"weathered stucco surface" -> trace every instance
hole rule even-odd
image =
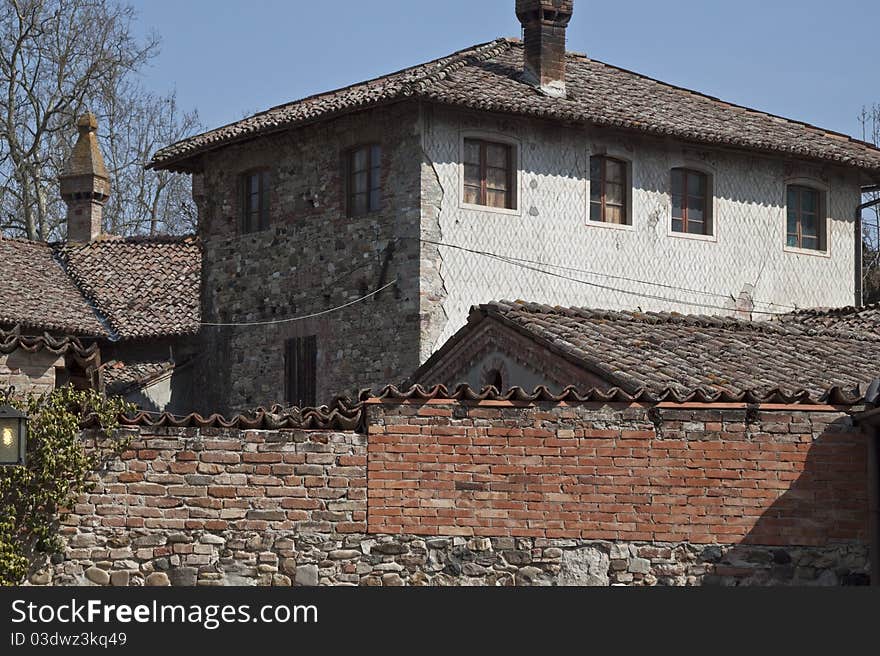
[[[444,327],[435,319],[427,337],[433,352],[464,324],[471,305],[501,299],[522,299],[554,305],[707,314],[733,314],[736,299],[746,290],[762,312],[784,312],[792,307],[845,306],[854,303],[854,214],[860,198],[857,174],[830,167],[621,135],[603,130],[426,107],[423,113],[424,164],[432,174],[423,173],[423,234],[432,240],[527,261],[526,268],[453,248],[433,248],[432,266],[443,282],[442,315],[448,319]],[[464,135],[515,142],[520,154],[519,199],[517,212],[487,211],[461,206],[460,153]],[[786,182],[794,180],[829,188],[828,256],[798,253],[785,250]],[[588,222],[589,155],[603,153],[630,161],[632,178],[632,227],[618,228]],[[670,169],[679,165],[702,169],[714,179],[714,238],[709,240],[669,235],[671,218]],[[576,283],[558,276],[580,279]]]

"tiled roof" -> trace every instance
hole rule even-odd
[[[84,298],[56,260],[52,248],[44,243],[0,238],[0,261],[2,268],[0,279],[0,325],[19,326],[26,331],[33,330],[74,335],[106,337],[107,333]]]
[[[536,341],[555,353],[631,394],[643,389],[655,394],[671,389],[683,394],[703,389],[737,396],[745,391],[759,395],[781,390],[786,394],[820,396],[835,387],[856,392],[880,375],[880,335],[849,330],[835,331],[826,325],[816,326],[794,321],[743,321],[730,318],[657,313],[621,312],[576,308],[562,308],[530,303],[501,301],[474,308],[471,321],[454,339],[465,339],[468,329],[484,318],[494,319]],[[425,370],[442,353],[438,352],[419,371]]]
[[[184,416],[143,411],[120,416],[120,424],[130,427],[259,430],[333,430],[366,432],[364,406],[373,403],[421,403],[446,400],[457,402],[505,401],[524,404],[539,403],[729,403],[807,405],[819,403],[846,406],[858,405],[864,400],[860,394],[832,386],[817,395],[804,390],[794,393],[779,389],[756,391],[744,391],[734,394],[721,390],[700,389],[689,391],[666,389],[655,392],[641,389],[631,393],[618,388],[581,390],[569,387],[556,394],[541,385],[530,392],[517,387],[502,392],[490,387],[478,390],[466,385],[459,385],[452,389],[439,385],[428,387],[416,385],[403,388],[388,386],[376,392],[369,390],[362,391],[357,402],[338,397],[330,406],[302,408],[276,406],[264,408],[230,417],[214,414],[207,417],[195,413]],[[85,419],[83,427],[99,427],[98,419],[93,416]]]
[[[200,319],[199,286],[201,271],[201,251],[198,241],[191,237],[169,238],[107,238],[83,245],[69,245],[60,249],[59,256],[71,278],[103,317],[115,336],[121,339],[139,339],[192,334],[198,331]]]
[[[880,151],[871,145],[840,134],[729,103],[705,95],[668,84],[573,53],[567,54],[566,99],[547,97],[520,79],[523,68],[523,45],[516,39],[500,39],[383,77],[279,106],[223,127],[187,139],[157,151],[149,166],[174,170],[193,170],[198,167],[187,160],[207,151],[250,138],[348,112],[411,98],[474,109],[586,123],[679,138],[690,142],[718,144],[841,163],[880,174]]]
[[[880,338],[880,302],[862,307],[849,307],[833,309],[806,309],[779,317],[778,320],[788,325],[797,324],[808,326],[813,330],[827,334],[842,336],[847,336],[858,339],[868,336]]]

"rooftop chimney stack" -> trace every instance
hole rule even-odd
[[[566,52],[566,29],[572,15],[574,0],[516,0],[516,14],[523,28],[525,79],[549,96],[564,98],[566,94],[565,84]]]
[[[77,120],[79,136],[68,161],[60,178],[61,194],[68,207],[67,216],[68,242],[93,242],[102,232],[102,209],[110,194],[110,180],[99,148],[97,136],[97,118],[91,113],[86,113]]]

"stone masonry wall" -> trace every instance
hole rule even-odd
[[[199,370],[200,408],[204,411],[230,412],[284,401],[284,341],[292,337],[317,335],[317,403],[328,402],[337,394],[356,395],[360,389],[402,379],[419,365],[420,290],[419,286],[420,146],[417,129],[419,112],[414,105],[404,104],[382,110],[368,111],[231,146],[206,156],[204,172],[194,179],[194,195],[199,208],[200,236],[203,242],[202,315],[206,323],[251,323],[301,317],[354,301],[396,279],[398,284],[377,296],[328,316],[281,324],[227,328],[205,327],[203,353],[223,354],[222,360],[201,357]],[[382,147],[381,209],[356,219],[346,216],[345,152],[356,145],[377,143]],[[240,234],[240,175],[256,168],[268,168],[270,179],[270,227],[264,231]]]
[[[795,410],[707,410],[586,405],[522,406],[446,402],[369,406],[367,435],[336,431],[245,431],[183,428],[141,429],[128,451],[99,474],[96,489],[82,498],[63,521],[64,553],[36,566],[30,585],[662,585],[865,584],[868,580],[868,551],[865,536],[864,442],[844,413]]]
[[[867,541],[866,439],[844,412],[805,412],[791,406],[779,410],[650,408],[645,406],[518,406],[507,404],[471,406],[447,403],[372,405],[369,442],[369,531],[382,533],[664,542],[686,541],[697,544],[826,545]]]
[[[56,367],[65,367],[65,361],[63,356],[54,355],[47,351],[39,351],[32,354],[20,349],[8,354],[0,353],[0,387],[8,387],[13,386],[20,393],[32,392],[38,394],[48,392],[54,389],[56,381]]]

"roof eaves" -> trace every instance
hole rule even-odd
[[[484,61],[508,49],[512,41],[506,38],[500,38],[465,48],[443,57],[333,90],[311,95],[301,99],[278,105],[243,119],[188,138],[158,150],[144,168],[175,170],[175,165],[214,150],[292,128],[323,121],[365,109],[392,104],[418,96],[428,84],[443,79],[450,73],[474,61]],[[225,130],[231,130],[247,121],[323,98],[332,96],[380,82],[392,80],[397,83],[391,90],[341,107],[335,111],[325,112],[299,120],[283,121],[225,138],[219,135]],[[396,78],[420,69],[428,70],[412,80],[396,80]],[[179,167],[179,171],[190,170],[186,167]],[[211,135],[217,135],[216,139],[211,140]],[[207,139],[207,143],[198,143]]]

